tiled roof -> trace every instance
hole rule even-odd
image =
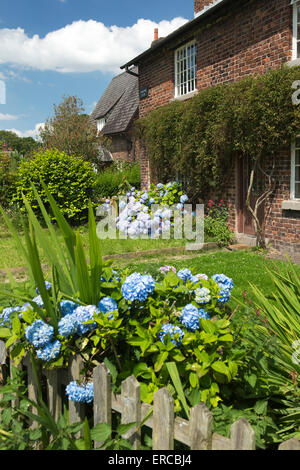
[[[126,131],[130,123],[138,108],[139,102],[138,81],[138,77],[129,74],[124,72],[113,78],[111,82],[98,102],[90,117],[94,121],[98,119],[106,117],[106,123],[101,132],[106,135]],[[138,72],[137,66],[131,70],[136,73]]]

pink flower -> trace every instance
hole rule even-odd
[[[164,274],[170,271],[171,269],[176,275],[176,268],[172,266],[166,265],[167,266],[163,266],[158,269]]]

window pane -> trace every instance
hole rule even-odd
[[[296,166],[295,171],[295,180],[296,182],[300,182],[300,166]]]
[[[300,198],[300,183],[296,183],[295,186],[295,198]]]
[[[296,165],[300,165],[300,150],[296,150],[295,155],[295,163]]]

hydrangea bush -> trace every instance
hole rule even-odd
[[[188,196],[182,192],[180,183],[176,182],[170,182],[166,184],[160,183],[156,185],[152,184],[148,191],[136,190],[134,186],[126,195],[127,199],[127,203],[123,200],[119,200],[119,214],[117,218],[117,228],[122,234],[126,234],[130,238],[137,238],[145,236],[159,237],[162,233],[171,231],[174,224],[173,220],[174,216],[174,211],[169,208],[174,207],[178,211],[184,211],[184,204],[188,202]],[[113,200],[106,199],[102,207],[104,211],[109,212],[113,204]]]
[[[101,291],[99,302],[95,305],[82,305],[80,301],[60,300],[59,307],[61,314],[56,330],[49,322],[46,311],[42,320],[33,297],[30,307],[5,308],[0,315],[2,331],[9,337],[10,346],[14,339],[22,344],[22,352],[19,343],[13,349],[18,351],[20,359],[30,349],[45,367],[65,367],[74,351],[82,354],[85,359],[87,381],[93,365],[105,358],[119,370],[118,384],[133,372],[141,381],[142,399],[150,404],[155,391],[169,383],[169,378],[166,374],[165,363],[173,360],[177,364],[187,395],[216,406],[221,398],[220,384],[229,383],[237,372],[237,364],[230,357],[232,337],[228,318],[229,308],[227,304],[230,298],[234,282],[222,273],[209,277],[202,273],[194,274],[186,267],[176,273],[174,266],[160,267],[156,277],[146,274],[125,272],[116,274],[111,268],[106,268],[99,280]],[[67,387],[66,392],[70,399],[82,402],[85,396],[85,386],[72,383]],[[86,401],[91,400],[92,387]]]
[[[97,364],[104,361],[111,370],[115,391],[119,390],[122,381],[134,373],[141,385],[141,397],[144,402],[151,403],[155,391],[166,385],[174,395],[177,411],[181,406],[168,371],[167,363],[175,363],[187,398],[192,405],[201,401],[215,408],[226,392],[226,387],[237,374],[239,363],[232,347],[233,339],[229,319],[231,312],[229,302],[234,282],[224,274],[216,274],[209,278],[205,273],[196,273],[184,267],[178,271],[172,266],[162,266],[155,275],[126,271],[115,272],[109,264],[102,261],[99,241],[96,236],[96,228],[93,210],[89,209],[89,251],[90,266],[86,261],[79,232],[76,236],[48,195],[63,235],[53,239],[53,243],[66,243],[59,251],[68,254],[68,263],[48,253],[53,275],[50,283],[44,279],[34,237],[45,236],[30,212],[29,217],[37,230],[33,233],[25,233],[25,237],[33,282],[32,297],[20,297],[20,306],[5,307],[0,315],[1,324],[0,337],[5,338],[12,359],[18,364],[29,350],[44,369],[66,367],[74,354],[80,354],[84,361],[84,376],[81,384],[69,384],[66,392],[71,400],[91,400],[93,386],[89,384],[92,371]],[[51,248],[50,243],[41,238],[40,244]],[[52,236],[57,236],[53,229]]]

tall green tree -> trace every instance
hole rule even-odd
[[[57,149],[73,156],[80,156],[85,160],[100,166],[99,148],[103,145],[108,143],[106,138],[98,131],[96,127],[89,119],[89,115],[84,113],[83,103],[81,99],[75,96],[64,96],[62,102],[58,105],[54,105],[54,113],[53,117],[47,119],[44,128],[40,129],[40,136],[43,147],[47,149]]]

